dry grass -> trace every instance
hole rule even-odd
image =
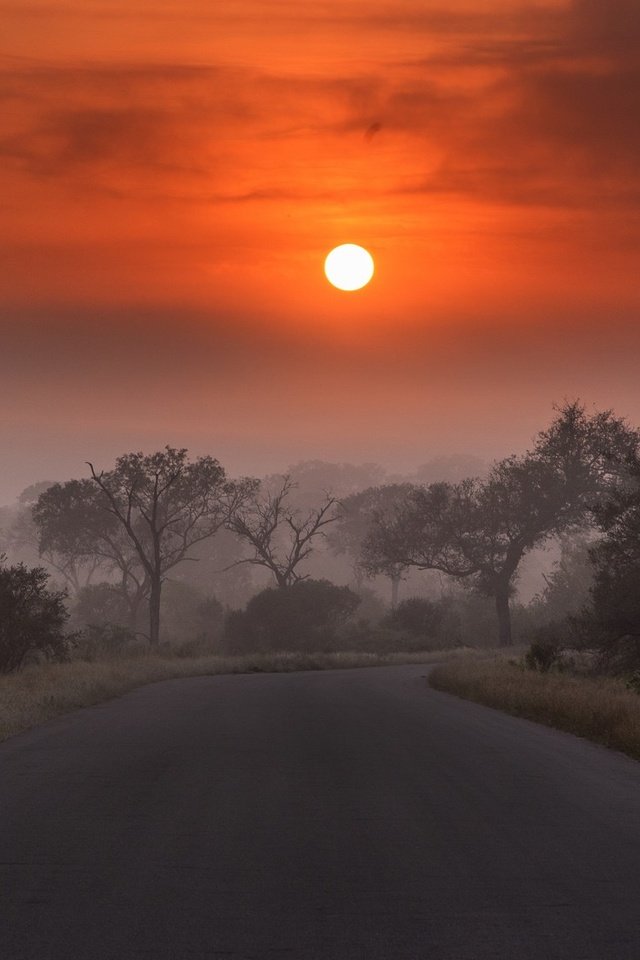
[[[429,663],[460,655],[466,652],[457,650],[435,653],[402,653],[380,654],[351,652],[309,654],[301,653],[280,653],[232,657],[208,656],[193,658],[149,654],[127,659],[92,662],[77,661],[63,664],[41,664],[28,667],[18,673],[0,676],[0,740],[37,725],[54,717],[116,697],[136,687],[163,680],[199,676],[260,672],[285,672],[383,666],[413,663]]]
[[[434,688],[566,731],[621,751],[640,760],[640,696],[627,690],[622,681],[604,677],[599,678],[574,676],[562,673],[538,673],[524,668],[521,663],[501,657],[482,660],[463,659],[438,666],[430,674],[430,683]]]

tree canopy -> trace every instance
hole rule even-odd
[[[313,650],[334,648],[338,639],[337,632],[351,617],[360,603],[360,598],[347,587],[339,587],[327,581],[306,579],[284,587],[273,587],[265,589],[252,598],[244,611],[233,611],[227,619],[226,631],[228,650],[233,653],[275,650]]]
[[[581,403],[567,403],[560,409],[550,427],[538,435],[532,450],[521,456],[511,456],[495,464],[485,480],[469,479],[457,484],[439,483],[413,488],[391,517],[379,517],[364,545],[365,562],[370,570],[387,570],[399,564],[437,570],[462,580],[495,600],[501,645],[512,643],[509,600],[523,556],[548,538],[583,522],[623,475],[625,459],[638,443],[637,434],[609,411],[589,416]]]
[[[190,547],[215,534],[229,519],[239,507],[253,486],[249,481],[234,482],[227,479],[224,469],[217,460],[207,455],[190,462],[186,449],[177,449],[167,446],[164,450],[148,455],[138,452],[119,457],[112,472],[98,472],[89,464],[93,481],[99,491],[104,510],[125,532],[149,581],[149,640],[154,645],[159,642],[161,589],[163,580],[168,571],[187,558]]]
[[[41,493],[31,513],[37,530],[40,554],[46,558],[55,558],[60,569],[75,571],[74,581],[79,581],[77,571],[83,568],[87,570],[84,587],[78,582],[74,583],[76,596],[80,596],[82,590],[92,585],[93,574],[99,569],[106,574],[116,573],[118,581],[116,588],[122,602],[127,608],[126,620],[129,627],[135,631],[139,607],[147,599],[149,591],[149,579],[133,543],[121,523],[107,508],[103,494],[95,482],[89,478],[54,484]]]
[[[592,549],[591,554],[594,565],[594,582],[591,590],[593,613],[596,624],[602,632],[605,645],[615,648],[620,641],[631,641],[631,653],[636,665],[640,664],[640,456],[637,450],[626,458],[627,473],[626,482],[617,486],[595,511],[603,537]]]
[[[366,557],[363,551],[364,545],[377,523],[383,524],[387,520],[395,515],[396,510],[404,503],[414,488],[410,483],[394,483],[377,486],[372,486],[343,498],[338,502],[337,523],[329,533],[327,538],[335,553],[349,555],[358,587],[364,575],[381,572],[389,576],[391,583],[391,606],[396,607],[399,583],[407,566],[401,562],[385,564],[381,567],[368,565]]]

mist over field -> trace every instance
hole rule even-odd
[[[178,0],[0,0],[0,161],[3,191],[0,217],[0,956],[4,960],[209,960],[213,957],[308,960],[638,960],[637,879],[640,844],[640,284],[640,3],[636,0]]]
[[[590,626],[585,612],[598,606],[612,578],[629,577],[616,559],[626,536],[618,530],[623,517],[634,512],[639,432],[611,411],[590,412],[579,400],[556,407],[528,450],[488,463],[468,454],[432,458],[410,475],[390,474],[381,465],[300,461],[278,475],[232,477],[212,455],[191,458],[184,447],[122,454],[112,466],[87,462],[84,474],[61,482],[35,481],[0,513],[5,575],[40,577],[38,590],[56,607],[57,627],[38,641],[16,625],[23,648],[14,650],[7,634],[6,669],[17,669],[39,652],[63,659],[130,654],[144,647],[226,654],[291,650],[388,652],[534,643],[541,630],[555,631],[557,647],[595,643],[598,615]]]

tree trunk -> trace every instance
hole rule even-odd
[[[499,584],[495,593],[495,602],[498,621],[499,639],[499,647],[507,647],[512,645],[512,638],[510,608],[509,603],[509,585],[508,584]]]
[[[390,577],[391,581],[391,606],[392,610],[396,608],[398,603],[399,587],[401,577],[397,575],[393,575]]]
[[[160,612],[161,586],[161,579],[158,577],[152,579],[149,602],[150,624],[150,632],[149,636],[150,642],[150,646],[159,646]]]

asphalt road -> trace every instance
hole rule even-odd
[[[572,737],[430,690],[420,666],[334,672],[240,676],[171,681],[143,688],[120,699],[64,717],[0,745],[0,957],[4,960],[92,960],[242,958],[347,960],[639,960],[640,949],[640,764]]]

